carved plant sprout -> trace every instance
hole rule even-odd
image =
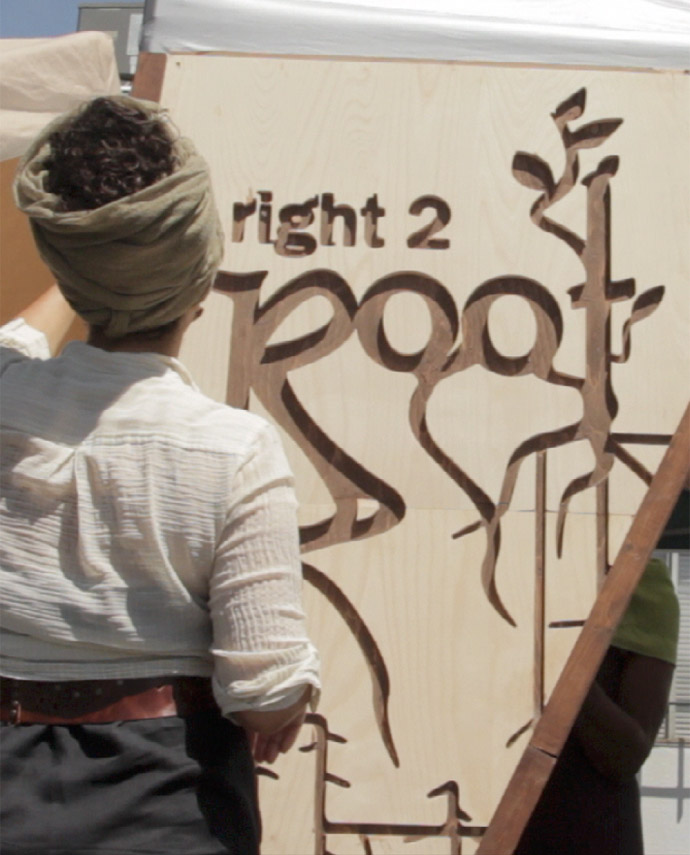
[[[547,211],[575,187],[579,173],[579,152],[584,149],[597,147],[606,141],[622,123],[622,119],[606,119],[588,123],[572,130],[570,123],[581,117],[585,110],[586,90],[581,89],[559,105],[552,115],[563,144],[566,161],[561,176],[555,181],[550,166],[537,155],[519,152],[514,157],[512,169],[514,177],[526,187],[541,192],[530,211],[531,219],[539,228],[563,241],[577,256],[584,269],[584,282],[569,289],[573,309],[586,311],[585,376],[581,378],[559,374],[551,366],[537,375],[548,382],[572,386],[578,390],[582,399],[582,417],[578,422],[531,438],[516,449],[509,460],[498,502],[490,519],[484,521],[488,542],[483,569],[484,585],[493,580],[500,541],[500,520],[510,506],[520,466],[531,453],[584,439],[589,442],[596,461],[592,470],[574,479],[564,490],[560,500],[557,522],[557,551],[561,555],[565,521],[570,500],[578,493],[601,484],[607,479],[616,457],[646,482],[651,481],[651,474],[625,450],[610,428],[619,408],[611,381],[611,364],[626,362],[630,354],[632,325],[651,314],[658,306],[664,294],[664,286],[652,287],[637,297],[622,330],[623,350],[618,356],[611,353],[611,303],[631,299],[635,293],[635,279],[612,281],[610,275],[610,181],[617,172],[619,161],[615,156],[606,157],[580,182],[586,187],[587,237],[583,238],[546,215]],[[459,536],[477,528],[476,524],[458,532]]]

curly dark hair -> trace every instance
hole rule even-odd
[[[88,210],[97,208],[149,186],[174,171],[176,162],[173,152],[173,141],[165,125],[159,118],[150,116],[135,106],[105,97],[94,99],[71,124],[53,133],[49,139],[51,151],[44,164],[48,172],[45,189],[61,198],[60,208],[64,211]]]

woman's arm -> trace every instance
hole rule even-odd
[[[60,292],[57,285],[53,284],[52,286],[18,315],[34,328],[44,333],[47,339],[51,353],[55,353],[68,331],[75,317],[75,313]]]
[[[617,703],[609,697],[598,683],[593,683],[574,726],[574,731],[585,754],[596,770],[609,779],[621,781],[631,778],[638,772],[652,747],[666,710],[674,668],[673,664],[652,657],[629,652],[622,672]]]
[[[292,485],[292,477],[275,429],[263,424],[251,442],[242,465],[233,473],[228,517],[216,547],[214,565],[209,584],[209,605],[213,628],[214,686],[220,709],[249,732],[257,762],[271,762],[294,743],[313,695],[319,696],[318,656],[307,634],[301,594],[302,582],[295,494]]]

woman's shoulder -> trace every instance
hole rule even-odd
[[[144,421],[160,436],[179,441],[191,448],[206,449],[224,454],[245,454],[257,445],[273,441],[276,431],[272,424],[263,416],[245,409],[235,407],[211,397],[192,384],[175,382],[167,383],[161,377],[161,382],[153,397],[157,398],[155,407],[151,407],[152,400],[141,403],[150,411]],[[128,407],[137,411],[136,399],[146,397],[152,392],[152,388],[145,389],[146,383],[133,397]]]

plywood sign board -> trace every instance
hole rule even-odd
[[[323,656],[322,704],[294,752],[261,777],[266,853],[472,853],[494,811],[685,407],[689,367],[690,78],[680,73],[482,66],[446,63],[175,55],[167,57],[160,96],[180,130],[194,139],[210,164],[227,238],[223,272],[182,357],[208,395],[267,415],[282,431],[300,499],[306,600],[310,631]]]

